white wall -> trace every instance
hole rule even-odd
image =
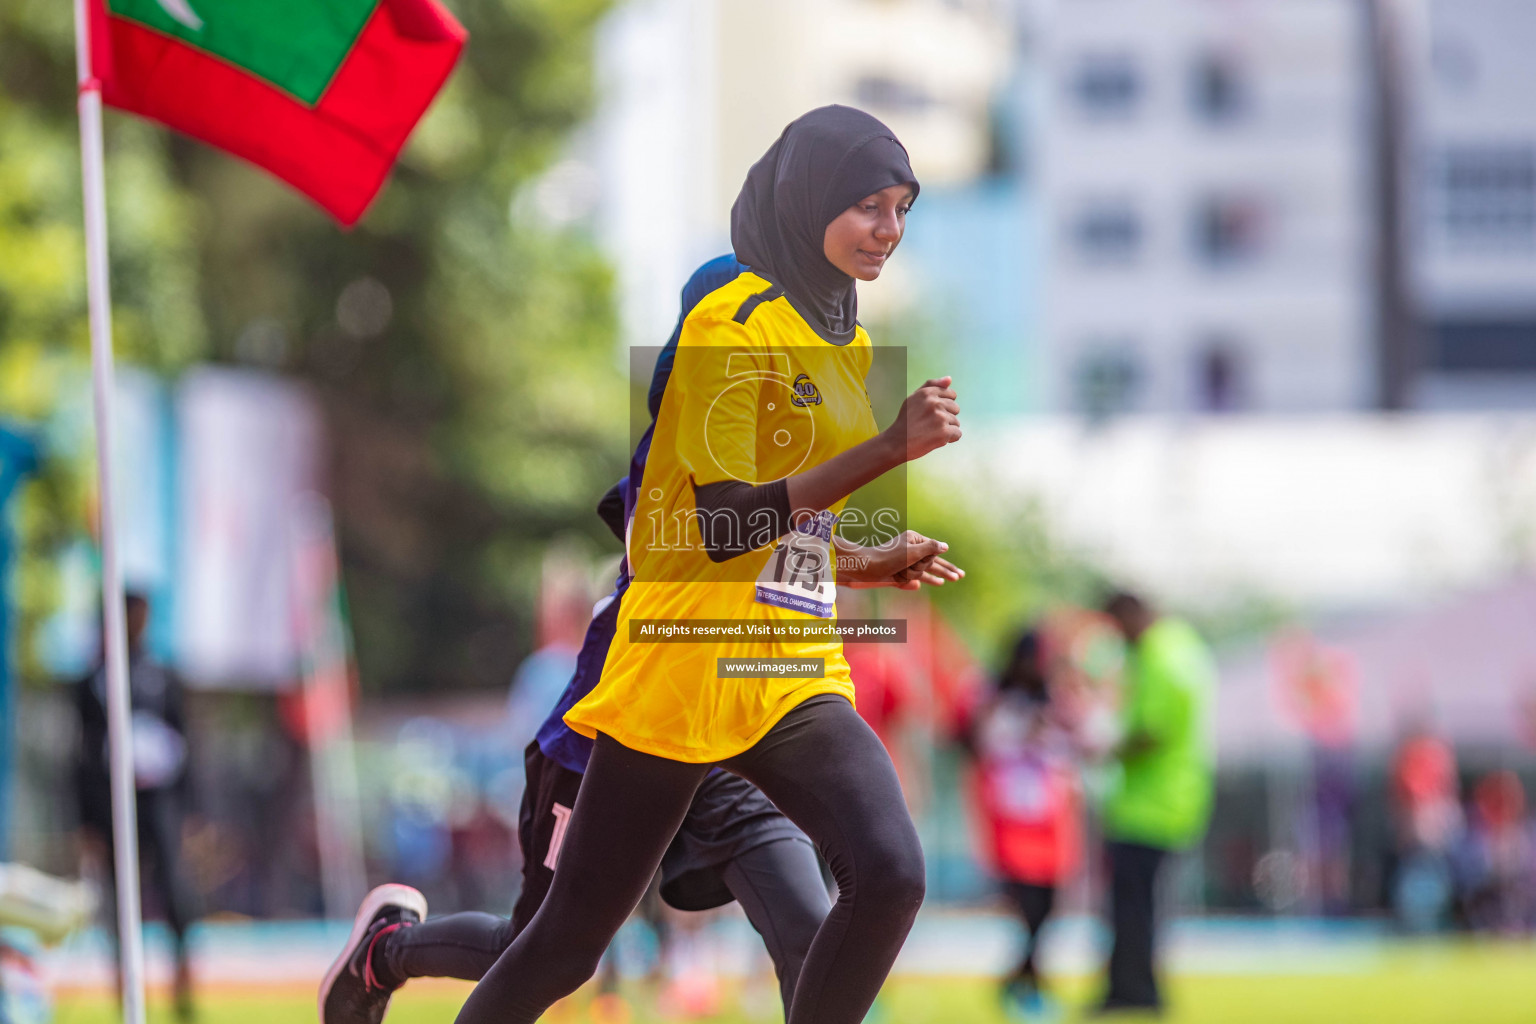
[[[1201,607],[1216,607],[1235,596],[1269,596],[1307,608],[1397,604],[1449,590],[1485,585],[1536,565],[1536,417],[1339,415],[1326,417],[1128,418],[1096,431],[1064,418],[1021,421],[1012,427],[969,431],[961,444],[931,456],[912,471],[927,480],[933,473],[961,500],[983,510],[1017,508],[1022,501],[1038,500],[1056,536],[1088,553],[1107,569],[1154,593]]]
[[[1054,410],[1077,409],[1079,364],[1097,348],[1124,351],[1142,367],[1134,411],[1179,411],[1200,407],[1199,357],[1212,338],[1226,338],[1242,362],[1241,407],[1258,411],[1322,411],[1363,407],[1371,394],[1370,240],[1365,189],[1367,71],[1356,5],[1343,0],[1227,0],[1101,0],[1050,5],[1039,27],[1043,117],[1035,140],[1047,227],[1045,301],[1048,388]],[[1198,203],[1215,194],[1249,198],[1258,212],[1254,255],[1216,267],[1201,258],[1196,242]],[[1093,259],[1074,238],[1082,211],[1116,204],[1136,212],[1141,243],[1125,259]],[[1225,121],[1203,117],[1192,99],[1198,58],[1215,54],[1238,68],[1242,102]],[[1133,68],[1136,99],[1121,111],[1084,105],[1075,84],[1093,61]]]

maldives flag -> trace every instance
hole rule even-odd
[[[401,148],[449,74],[468,36],[462,26],[434,0],[90,0],[93,69],[107,104],[148,117],[258,165],[290,183],[348,227],[357,221],[379,190]]]

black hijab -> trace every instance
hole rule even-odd
[[[832,104],[811,111],[790,123],[761,159],[752,166],[732,211],[732,243],[736,258],[763,277],[784,288],[791,303],[826,340],[841,343],[852,337],[857,317],[856,281],[825,258],[823,245],[826,226],[855,202],[891,185],[910,184],[915,195],[919,187],[903,146],[883,122],[855,108]]]

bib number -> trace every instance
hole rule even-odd
[[[756,582],[756,602],[826,618],[834,615],[836,587],[831,557],[831,539],[837,516],[824,509],[818,516],[794,528],[777,542]]]

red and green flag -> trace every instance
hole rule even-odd
[[[434,0],[92,0],[92,63],[106,104],[150,118],[264,168],[302,191],[346,226],[355,223],[378,192],[401,149],[451,71],[468,36],[456,19]]]

